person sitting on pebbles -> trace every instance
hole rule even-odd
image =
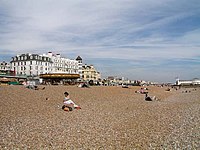
[[[62,107],[63,110],[68,111],[72,111],[74,109],[81,109],[81,107],[76,104],[70,99],[69,94],[70,93],[66,92],[63,94],[65,95],[64,100],[63,99],[64,105]]]

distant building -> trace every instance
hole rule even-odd
[[[53,68],[52,68],[53,63],[51,59],[49,57],[43,56],[36,54],[23,54],[12,57],[11,64],[11,70],[15,72],[16,75],[21,75],[34,76],[38,76],[40,74],[45,74],[51,72],[52,72]]]
[[[192,79],[194,80],[181,80],[177,79],[176,81],[176,85],[200,85],[200,79],[196,78]]]
[[[9,62],[6,62],[4,61],[0,63],[0,75],[15,75],[14,71],[11,71],[11,66]]]
[[[106,80],[106,84],[109,85],[132,85],[136,82],[131,80],[130,80],[124,77],[110,76],[108,76]]]
[[[10,63],[4,61],[0,63],[0,71],[2,72],[6,72],[11,70],[11,68]]]
[[[100,72],[97,71],[93,65],[86,65],[86,64],[82,66],[82,70],[83,68],[82,73],[82,77],[83,81],[90,81],[93,80],[91,81],[96,82],[100,80],[101,78]]]
[[[107,84],[110,85],[119,85],[123,84],[124,81],[123,78],[118,77],[114,76],[111,76],[107,77]]]

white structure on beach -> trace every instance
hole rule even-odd
[[[181,80],[177,79],[176,81],[176,85],[200,85],[200,79],[196,78],[192,79],[194,80]]]

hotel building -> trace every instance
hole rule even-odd
[[[76,60],[74,60],[62,57],[61,56],[60,54],[53,54],[52,52],[48,52],[48,54],[45,54],[41,55],[47,57],[51,59],[53,63],[53,71],[52,69],[51,73],[63,73],[74,74],[78,74],[79,72],[78,73],[79,67],[79,62]]]
[[[36,54],[22,54],[14,57],[12,57],[11,64],[11,70],[15,72],[16,75],[36,76],[38,76],[40,74],[44,74],[49,73],[53,71],[53,64],[52,60],[48,57],[43,56]]]
[[[91,80],[95,82],[99,81],[101,79],[101,75],[100,74],[95,68],[93,65],[86,65],[86,64],[82,66],[82,70],[83,68],[82,73],[82,77],[83,81],[90,81]]]
[[[11,64],[11,70],[15,72],[16,75],[38,76],[41,74],[47,74],[51,73],[51,74],[58,73],[75,74],[79,74],[81,67],[78,65],[83,65],[77,60],[73,60],[61,57],[61,55],[59,54],[53,54],[52,52],[48,52],[48,54],[39,55],[37,54],[23,54],[12,57]]]

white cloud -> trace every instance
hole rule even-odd
[[[44,53],[51,50],[68,56],[69,53],[75,55],[81,55],[86,58],[108,58],[132,60],[149,60],[156,59],[158,63],[164,59],[189,58],[200,56],[199,48],[200,28],[192,22],[186,25],[191,27],[184,28],[184,20],[192,18],[197,24],[199,21],[200,9],[198,8],[200,1],[196,0],[187,1],[187,0],[178,1],[174,0],[164,0],[160,1],[154,0],[100,0],[78,0],[74,1],[70,0],[19,0],[0,0],[0,54],[5,53],[5,49],[11,54],[25,52],[34,52]]]
[[[183,36],[178,39],[177,40],[176,42],[181,44],[184,45],[196,45],[200,47],[200,28],[198,28],[198,29],[186,32]]]

